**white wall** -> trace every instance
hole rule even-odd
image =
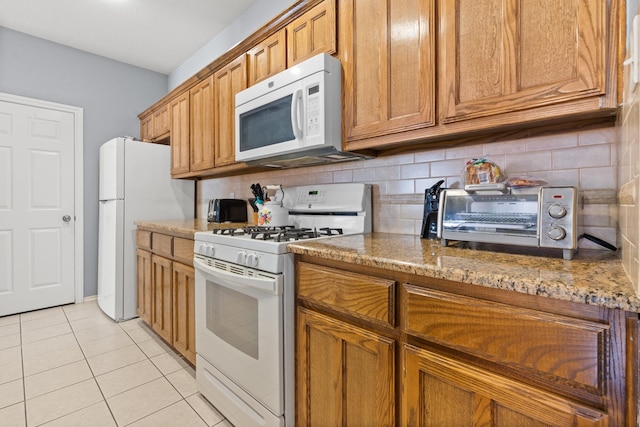
[[[169,75],[168,87],[168,91],[170,91],[202,69],[214,60],[223,54],[257,30],[276,16],[296,2],[291,0],[270,0],[268,1],[257,1],[241,16],[234,21],[218,35],[182,64]]]
[[[139,137],[139,122],[136,116],[166,94],[167,76],[47,41],[5,28],[0,26],[0,92],[39,99],[84,108],[84,224],[84,296],[97,295],[98,211],[98,172],[99,146],[112,137],[126,135]]]

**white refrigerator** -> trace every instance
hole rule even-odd
[[[170,146],[136,141],[129,138],[115,138],[100,146],[99,198],[98,303],[103,312],[115,320],[120,321],[136,317],[136,260],[135,221],[142,220],[185,219],[194,218],[195,185],[193,181],[171,179],[170,169],[171,151]]]

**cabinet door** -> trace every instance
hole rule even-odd
[[[246,56],[244,54],[216,72],[214,77],[215,79],[215,166],[218,167],[235,163],[235,95],[239,92],[247,87]]]
[[[376,334],[303,308],[298,308],[297,312],[296,397],[296,426],[336,426],[340,425],[355,426],[393,426],[395,421],[394,402],[394,341]]]
[[[195,349],[195,277],[194,268],[174,261],[173,269],[173,347],[178,351],[188,360],[195,365],[196,354]]]
[[[500,376],[454,359],[405,344],[402,349],[403,362],[401,426],[476,426],[499,427],[521,426],[534,427],[565,426],[609,426],[608,415],[596,409],[581,405],[573,401]]]
[[[266,78],[286,69],[286,34],[284,29],[277,32],[247,52],[249,72],[248,75],[250,86]]]
[[[211,76],[190,90],[190,112],[191,130],[190,134],[191,152],[190,151],[191,159],[190,166],[192,171],[202,170],[214,167],[214,94],[213,77]]]
[[[140,120],[140,139],[144,141],[151,141],[153,138],[153,123],[152,118],[154,117],[150,114]]]
[[[598,97],[605,93],[605,52],[607,40],[606,12],[607,2],[583,0],[548,0],[530,1],[494,0],[476,1],[440,0],[440,16],[439,71],[440,121],[446,123],[590,97]],[[563,113],[575,112],[569,104]]]
[[[171,171],[172,175],[190,172],[190,148],[189,91],[171,100],[169,107],[170,108],[171,138],[171,146],[172,166]]]
[[[152,293],[153,297],[152,324],[152,328],[163,338],[170,344],[172,340],[172,261],[166,258],[155,255],[152,255],[151,261],[152,265]]]
[[[434,27],[434,2],[430,0],[404,0],[400,1],[372,0],[339,0],[339,54],[343,67],[343,130],[347,149],[368,148],[348,143],[355,140],[425,127],[434,125],[435,86],[434,53],[435,32]]]
[[[170,129],[170,122],[169,107],[168,105],[164,105],[153,112],[153,138],[155,139],[163,136],[169,133]]]
[[[290,67],[317,54],[322,53],[332,54],[336,52],[336,5],[335,0],[325,0],[287,25],[286,29],[287,37],[287,66]]]
[[[137,305],[136,312],[143,321],[149,325],[153,324],[152,323],[151,319],[152,315],[152,276],[151,253],[145,250],[137,249]]]

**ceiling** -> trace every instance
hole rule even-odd
[[[0,26],[126,63],[165,74],[170,73],[212,39],[258,0],[17,0],[0,0]]]

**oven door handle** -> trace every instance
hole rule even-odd
[[[194,267],[211,276],[221,279],[223,282],[218,284],[229,288],[231,287],[226,284],[231,283],[237,286],[245,287],[269,293],[275,295],[281,295],[283,292],[283,280],[281,275],[275,278],[270,278],[266,279],[239,275],[222,270],[208,265],[202,261],[196,258],[194,261]]]

